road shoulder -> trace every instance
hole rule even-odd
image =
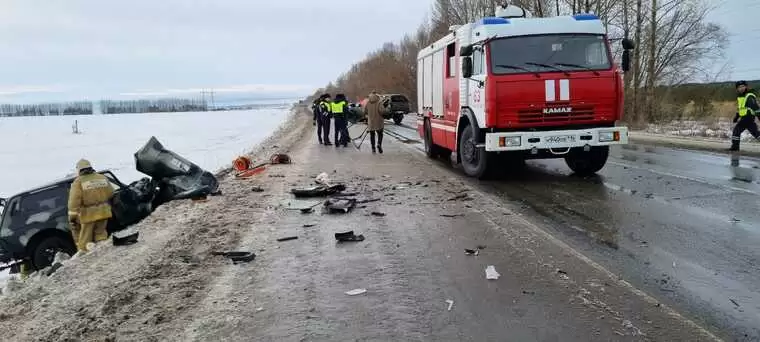
[[[629,142],[638,144],[662,146],[675,148],[714,152],[727,154],[730,146],[730,141],[716,139],[692,137],[668,136],[668,135],[639,132],[634,131],[629,133]],[[741,154],[754,157],[760,157],[760,144],[752,142],[742,142],[741,147]]]

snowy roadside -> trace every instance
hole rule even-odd
[[[691,120],[674,121],[662,124],[650,124],[642,130],[630,131],[629,138],[631,142],[636,143],[659,145],[678,148],[720,152],[726,152],[730,144],[730,137],[734,125],[730,120],[721,119],[716,121],[710,122]],[[760,156],[760,144],[752,137],[750,133],[745,131],[742,135],[742,152],[747,155]]]
[[[283,125],[291,111],[284,104],[275,104],[270,107],[256,110],[144,114],[126,114],[82,116],[18,117],[0,119],[0,135],[11,140],[24,141],[22,146],[7,144],[0,147],[0,155],[4,156],[3,162],[5,167],[0,172],[5,181],[0,186],[0,197],[8,197],[18,192],[42,185],[63,177],[72,170],[73,162],[84,156],[93,162],[97,168],[111,170],[125,184],[146,176],[135,169],[133,153],[141,147],[151,135],[155,136],[170,149],[208,170],[228,169],[231,160],[239,154],[245,153],[268,137],[277,127]],[[69,126],[72,120],[77,120],[82,130],[81,134],[71,134]],[[0,289],[10,277],[9,270],[0,271]],[[205,127],[201,131],[196,127]]]
[[[228,261],[223,258],[210,256],[211,251],[229,250],[237,245],[240,229],[256,222],[256,212],[265,210],[259,202],[249,197],[250,189],[239,187],[229,173],[229,167],[218,172],[223,196],[211,197],[205,202],[175,201],[158,208],[151,216],[136,226],[140,231],[140,241],[133,246],[115,247],[106,242],[89,254],[66,262],[62,268],[49,277],[35,275],[0,297],[0,335],[4,340],[25,341],[37,340],[50,341],[66,340],[70,341],[112,338],[117,326],[135,334],[132,339],[144,341],[139,331],[147,324],[156,325],[191,308],[204,296],[206,287]],[[310,127],[311,121],[295,119],[304,113],[293,109],[288,117],[275,133],[258,145],[250,154],[256,160],[261,160],[276,152],[288,153],[286,143],[295,144],[298,133]],[[245,209],[229,211],[231,207]]]

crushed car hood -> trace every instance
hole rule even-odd
[[[149,141],[138,151],[134,155],[137,170],[149,176],[158,183],[159,191],[158,198],[159,202],[198,197],[218,193],[219,182],[214,175],[195,164],[164,147],[154,136]]]

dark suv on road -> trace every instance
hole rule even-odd
[[[381,96],[381,102],[388,110],[387,114],[385,115],[385,119],[390,119],[392,118],[395,124],[400,125],[403,119],[406,114],[410,113],[410,103],[407,97],[403,95],[399,94],[385,94]]]
[[[67,206],[69,189],[75,177],[71,176],[50,184],[20,193],[5,200],[0,200],[0,204],[2,211],[2,218],[0,222],[0,263],[8,263],[13,261],[28,260],[32,268],[39,270],[51,264],[56,253],[60,251],[73,255],[76,249],[68,222],[68,213]],[[109,179],[117,192],[126,187],[110,171],[101,171]],[[115,220],[110,220],[108,230],[112,230]]]

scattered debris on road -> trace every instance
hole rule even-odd
[[[356,205],[356,199],[328,199],[324,204],[325,208],[329,214],[336,213],[347,213],[354,209]]]
[[[347,295],[352,296],[363,294],[367,292],[367,290],[362,288],[358,289],[356,289],[345,292]]]
[[[463,217],[466,215],[464,214],[442,214],[439,216],[444,217],[450,218],[459,217]]]
[[[298,236],[290,236],[288,237],[278,238],[277,240],[278,242],[282,242],[287,241],[294,240],[298,239]]]
[[[264,189],[260,186],[256,186],[251,189],[252,192],[264,192]]]
[[[221,256],[225,257],[233,261],[233,264],[236,264],[245,262],[249,262],[255,259],[256,255],[252,252],[236,251],[232,251],[228,252],[212,252],[211,255]]]
[[[283,204],[287,210],[310,210],[324,202],[317,200],[299,200],[286,200]]]
[[[328,173],[322,172],[315,178],[315,182],[318,184],[328,186],[330,185],[330,181]]]
[[[463,193],[463,194],[458,195],[448,199],[447,201],[465,201],[472,200],[467,193]]]
[[[490,265],[486,267],[485,271],[486,275],[486,279],[491,280],[495,280],[499,278],[500,276],[500,274],[498,273],[493,265]]]
[[[354,231],[350,231],[346,232],[340,233],[335,233],[335,239],[339,241],[340,242],[357,242],[364,241],[365,237],[362,235],[355,235]]]
[[[739,303],[735,300],[730,298],[729,299],[736,307],[740,307]]]
[[[372,213],[371,211],[371,215],[374,216],[379,217],[383,217],[387,215],[385,213],[373,211]]]
[[[316,224],[305,224],[301,227],[306,228],[308,228],[316,226]]]
[[[446,302],[448,305],[447,311],[451,311],[454,303],[454,301],[450,299],[447,299]]]
[[[523,290],[522,293],[528,295],[535,295],[535,291],[525,290]]]
[[[335,185],[327,186],[323,185],[305,188],[297,188],[291,189],[291,193],[298,198],[299,197],[324,197],[338,193],[343,191],[347,188],[342,184],[337,184]]]
[[[465,254],[468,255],[475,256],[479,255],[479,250],[465,249]]]

